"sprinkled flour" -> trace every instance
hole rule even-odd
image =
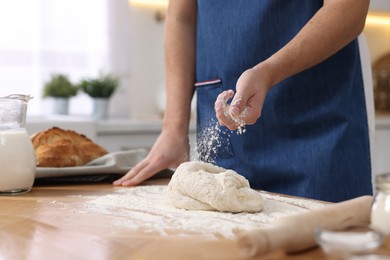
[[[234,132],[225,127],[221,127],[213,118],[210,122],[202,131],[197,131],[196,145],[192,145],[195,147],[194,155],[191,159],[195,161],[201,161],[211,163],[215,163],[215,158],[217,157],[219,150],[228,149],[230,140],[230,134]],[[229,114],[227,114],[235,123],[237,127],[236,131],[237,135],[243,135],[246,131],[246,126],[245,119],[247,112],[247,106],[239,117],[233,117]],[[228,113],[225,107],[225,114]]]
[[[156,186],[140,186],[128,188],[122,187],[115,188],[115,193],[101,196],[90,196],[86,202],[86,213],[91,212],[102,214],[106,214],[111,216],[110,224],[125,229],[146,232],[157,232],[161,235],[166,236],[187,236],[200,235],[212,239],[221,238],[234,239],[233,229],[249,230],[264,227],[270,225],[278,218],[306,211],[312,209],[323,207],[325,205],[319,202],[273,195],[265,192],[261,192],[265,202],[263,211],[259,213],[226,213],[210,211],[189,211],[174,208],[166,204],[164,193],[167,186],[163,185]]]
[[[195,150],[194,153],[194,158],[190,158],[194,161],[201,161],[215,164],[215,159],[220,149],[228,149],[230,140],[230,131],[226,128],[221,128],[218,123],[212,120],[206,128],[198,132],[197,135],[196,145],[194,145]]]

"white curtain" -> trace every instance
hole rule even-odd
[[[127,0],[0,0],[0,96],[16,93],[31,94],[35,98],[30,102],[28,114],[33,115],[41,115],[47,113],[48,105],[46,99],[42,99],[42,88],[45,82],[49,79],[51,74],[58,73],[66,74],[75,84],[83,77],[97,76],[100,71],[113,73],[119,76],[122,83],[127,81],[128,54],[127,47],[128,35]],[[70,114],[82,115],[90,113],[92,106],[89,97],[82,93],[71,100]],[[126,111],[126,107],[121,109]]]

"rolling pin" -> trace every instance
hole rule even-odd
[[[236,232],[238,246],[242,255],[246,257],[252,257],[258,255],[263,255],[273,251],[281,249],[288,253],[298,252],[315,246],[314,231],[315,228],[320,228],[334,230],[343,230],[349,227],[358,226],[365,226],[369,224],[370,220],[370,211],[373,200],[373,196],[363,196],[357,198],[329,205],[323,208],[281,218],[276,221],[273,226],[262,229],[250,231],[242,231]]]

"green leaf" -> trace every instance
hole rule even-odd
[[[81,81],[78,86],[79,86],[80,90],[87,94],[91,97],[98,98],[108,98],[112,95],[119,85],[119,80],[115,77],[109,74],[106,75],[102,74],[99,77],[95,78],[85,79],[81,80]]]
[[[53,76],[52,74],[50,81],[46,82],[44,86],[43,93],[43,97],[62,97],[66,98],[71,97],[76,95],[79,89],[78,86],[73,85],[70,81],[66,75],[60,74],[54,74]]]

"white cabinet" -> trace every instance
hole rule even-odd
[[[123,119],[113,120],[115,119],[97,121],[87,117],[61,116],[56,116],[52,117],[28,117],[26,127],[30,135],[43,130],[56,126],[66,130],[73,130],[81,134],[83,134],[106,149],[111,152],[125,150],[141,148],[150,149],[158,137],[162,129],[162,123],[160,119],[150,120],[131,120]],[[191,122],[189,132],[190,144],[194,144],[195,136],[195,124]]]
[[[144,121],[134,120],[109,120],[107,121],[99,121],[96,126],[97,142],[111,152],[115,151],[142,148],[150,149],[153,145],[158,137],[162,129],[162,124],[161,120]],[[192,143],[195,137],[195,127],[192,122],[189,129],[190,141]]]
[[[111,151],[127,150],[132,149],[143,148],[150,149],[156,140],[160,133],[162,128],[162,125],[160,121],[145,121],[123,120],[111,120],[107,121],[99,121],[96,128],[97,138],[97,142],[108,150]]]
[[[377,174],[385,173],[386,172],[390,172],[390,116],[380,116],[376,118],[376,126],[375,141],[374,162],[376,168],[375,170]]]
[[[57,127],[68,130],[73,130],[81,134],[83,134],[92,140],[96,141],[96,121],[92,119],[83,117],[64,116],[57,115],[53,116],[33,116],[27,117],[26,123],[26,127],[28,134],[32,135],[36,133],[53,127]]]

